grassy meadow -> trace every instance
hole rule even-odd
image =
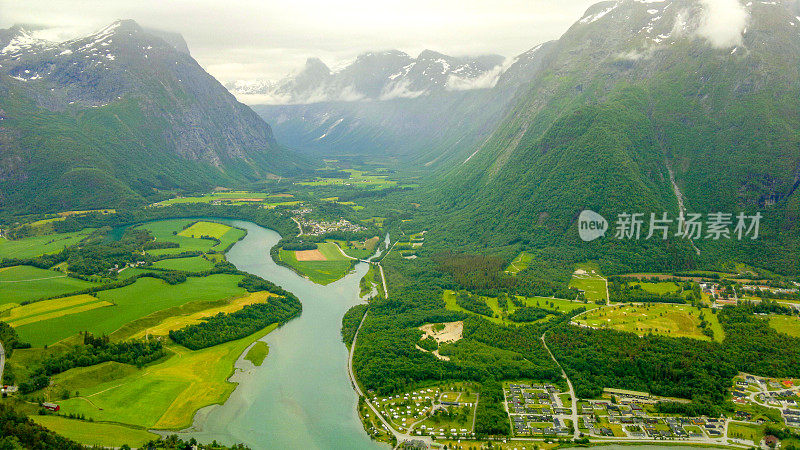
[[[787,334],[787,335],[800,338],[800,318],[794,316],[774,315],[769,318],[770,326],[779,332]]]
[[[152,266],[156,268],[194,272],[200,272],[213,268],[215,263],[202,256],[193,256],[195,257],[181,258],[174,258],[157,261]]]
[[[16,330],[23,340],[35,346],[48,345],[85,330],[97,334],[110,334],[124,325],[158,311],[193,302],[207,302],[245,295],[246,291],[237,285],[242,277],[238,275],[217,274],[207,277],[189,277],[186,282],[172,286],[161,280],[148,277],[141,278],[131,285],[116,289],[98,292],[96,298],[114,305],[41,321],[21,326]]]
[[[586,305],[580,302],[561,299],[542,297],[528,297],[516,296],[517,300],[524,302],[526,306],[546,309],[561,313],[568,312],[581,307],[586,307]],[[518,325],[519,323],[510,320],[506,317],[517,310],[517,306],[509,300],[507,307],[507,313],[502,310],[498,304],[498,299],[494,297],[481,297],[493,312],[493,317],[481,316],[497,324],[510,325]],[[457,294],[455,291],[445,290],[443,296],[446,306],[448,310],[463,312],[474,315],[480,315],[465,309],[457,304]],[[544,318],[543,322],[549,318]]]
[[[248,351],[244,359],[250,361],[256,366],[260,366],[269,354],[269,346],[266,342],[260,341],[256,341],[253,345]]]
[[[64,272],[42,269],[30,266],[13,266],[0,269],[0,305],[33,301],[82,290],[94,286],[93,283],[69,277]]]
[[[586,299],[591,302],[599,301],[608,301],[607,287],[605,278],[601,274],[599,268],[595,265],[587,263],[587,264],[578,265],[569,284],[569,287],[583,291]]]
[[[50,234],[29,237],[17,240],[9,240],[4,238],[0,238],[0,259],[7,258],[17,258],[24,259],[59,252],[68,246],[76,244],[92,233],[95,229],[83,229],[85,230],[75,232]]]
[[[170,355],[167,359],[128,373],[120,373],[112,379],[102,378],[94,385],[81,387],[80,396],[57,402],[62,408],[63,413],[83,414],[97,421],[113,422],[154,429],[181,429],[190,425],[195,412],[203,407],[224,402],[235,388],[235,384],[227,381],[239,356],[253,343],[277,327],[273,325],[251,336],[197,351],[191,351],[177,345],[167,346]],[[71,372],[82,369],[70,369],[59,379],[63,387],[71,391],[75,391],[68,378]]]
[[[353,261],[342,254],[336,244],[332,243],[319,243],[317,251],[319,260],[298,260],[297,252],[280,249],[279,254],[280,260],[292,267],[298,272],[306,276],[312,281],[319,284],[325,285],[335,281],[343,277],[350,271]]]
[[[372,175],[365,171],[353,169],[343,169],[344,172],[350,172],[350,178],[330,178],[318,177],[312,180],[298,183],[297,184],[305,186],[344,186],[377,189],[396,186],[397,182],[392,180],[388,180],[386,176],[380,175]]]
[[[0,319],[7,322],[12,327],[17,328],[29,324],[53,319],[92,310],[98,308],[112,306],[112,303],[100,300],[93,296],[85,294],[36,302],[10,309],[0,314]]]
[[[31,416],[33,421],[65,437],[87,445],[105,447],[115,447],[125,444],[136,448],[152,440],[158,439],[159,435],[147,431],[143,429],[138,429],[116,424],[91,422],[77,420],[51,415],[37,416]]]
[[[701,310],[690,305],[660,304],[654,304],[613,306],[595,309],[578,317],[575,322],[595,328],[611,328],[616,330],[635,333],[641,336],[651,333],[672,337],[685,337],[703,340],[712,340],[702,332],[700,315],[701,311],[714,333],[714,340],[720,342],[724,339],[724,332],[715,314],[708,310]]]
[[[526,252],[521,252],[509,265],[505,270],[509,274],[515,275],[521,271],[527,269],[528,266],[533,259],[533,255]]]
[[[175,254],[187,251],[222,251],[240,239],[247,232],[223,224],[185,219],[172,219],[161,221],[151,222],[138,227],[149,230],[157,240],[177,243],[181,248],[173,248],[152,250],[147,253],[154,255],[160,255]],[[210,239],[200,239],[192,236],[198,231],[207,231],[219,236],[219,243]],[[209,235],[201,233],[196,236]],[[189,231],[194,227],[195,231]],[[183,233],[190,232],[192,235]]]

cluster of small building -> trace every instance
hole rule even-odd
[[[732,393],[734,402],[741,404],[748,403],[751,396],[759,403],[779,409],[787,426],[791,427],[800,428],[800,410],[797,399],[800,395],[800,387],[794,385],[791,380],[771,380],[750,375],[745,375],[743,379],[736,379]],[[745,415],[746,413],[737,410],[737,414]],[[746,392],[747,388],[751,393]]]
[[[558,391],[555,386],[547,384],[534,385],[524,384],[510,384],[505,392],[507,407],[513,426],[515,435],[565,435],[569,433],[569,429],[564,420],[555,416],[571,414],[571,408],[563,407],[558,396]]]
[[[355,224],[345,219],[340,219],[336,221],[319,221],[305,217],[313,210],[308,207],[303,207],[292,211],[294,219],[302,229],[302,234],[312,236],[318,236],[333,232],[358,232],[366,230],[365,227]]]
[[[127,269],[128,268],[135,268],[143,266],[148,263],[144,261],[139,261],[132,263],[128,263],[124,265],[121,268],[119,264],[115,264],[112,268],[109,269],[109,273],[117,273],[117,274]]]
[[[784,294],[788,295],[797,293],[799,289],[793,288],[776,288],[767,286],[755,285],[745,285],[741,287],[743,290],[751,292],[770,292],[776,294]]]

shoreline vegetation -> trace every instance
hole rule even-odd
[[[383,254],[358,283],[362,297],[378,287],[378,296],[348,311],[342,319],[342,339],[349,348],[361,318],[365,317],[352,359],[354,379],[370,395],[411,409],[401,397],[423,389],[450,389],[443,401],[459,397],[452,385],[475,388],[471,418],[464,410],[449,408],[430,417],[405,417],[427,425],[457,423],[458,435],[465,426],[479,439],[514,439],[516,435],[504,404],[510,379],[554,384],[565,405],[571,396],[560,374],[562,366],[581,402],[603,396],[605,388],[630,389],[681,400],[648,408],[648,415],[733,415],[738,409],[730,403],[731,385],[741,371],[762,376],[800,378],[785,358],[795,358],[799,340],[788,332],[796,321],[789,305],[796,299],[790,279],[744,265],[722,265],[714,270],[625,273],[596,261],[547,263],[541,254],[518,245],[497,256],[452,249],[414,213],[386,214],[383,196],[317,202],[293,195],[292,205],[265,207],[264,201],[219,204],[183,202],[141,210],[79,214],[43,222],[10,241],[16,249],[25,247],[25,257],[0,261],[0,286],[23,283],[25,294],[0,305],[0,320],[12,323],[14,336],[0,337],[10,350],[4,379],[25,387],[23,397],[34,402],[53,402],[61,406],[60,415],[45,415],[53,428],[83,430],[99,425],[142,430],[177,430],[189,426],[202,407],[226,402],[237,385],[229,380],[238,360],[259,367],[269,356],[269,346],[260,339],[301,312],[299,300],[268,281],[248,275],[227,262],[224,253],[248,234],[219,220],[244,220],[278,231],[281,240],[269,250],[272,261],[324,286],[349,273],[369,248],[384,244],[373,236],[391,233],[393,252]],[[303,213],[304,223],[361,223],[367,231],[304,236],[292,216]],[[773,369],[767,372],[742,356],[759,351],[745,336],[759,336],[759,344],[771,348],[763,357]],[[368,434],[391,440],[393,434],[380,431],[381,420],[368,410],[364,423]],[[162,341],[161,348],[135,355],[136,341]],[[656,370],[641,369],[626,356],[631,347]],[[398,430],[408,430],[392,411],[379,411]],[[683,365],[687,356],[700,365],[690,370]],[[70,353],[72,348],[92,349],[85,355]],[[760,286],[761,291],[746,291],[747,284]],[[38,408],[28,407],[26,414],[38,414]],[[384,295],[384,277],[391,296]],[[669,372],[670,382],[658,381]],[[59,250],[54,243],[70,242]]]
[[[0,270],[31,285],[50,278],[13,269],[25,263],[47,275],[51,272],[36,268],[63,264],[54,276],[71,280],[73,276],[85,277],[95,284],[90,288],[49,295],[45,290],[34,291],[29,299],[3,304],[0,320],[12,320],[27,340],[32,340],[37,347],[19,347],[12,358],[10,350],[4,378],[7,383],[21,382],[20,393],[39,402],[52,401],[61,407],[59,414],[42,416],[41,423],[87,444],[141,444],[155,438],[147,429],[180,430],[190,426],[197,412],[204,407],[225,402],[238,384],[229,380],[240,357],[260,366],[270,350],[260,339],[301,312],[301,304],[294,295],[261,278],[238,271],[222,255],[247,236],[246,231],[217,222],[205,215],[196,219],[164,217],[163,211],[157,219],[120,225],[126,227],[115,240],[105,238],[112,228],[99,226],[104,232],[83,237],[79,251],[71,248],[22,260],[3,260]],[[167,339],[153,359],[123,360],[135,365],[116,362],[117,345]],[[63,365],[67,349],[98,348],[100,360],[75,359],[77,366]],[[103,338],[94,342],[89,334],[81,341],[71,337],[70,324],[90,324]],[[91,430],[103,430],[111,435],[108,440],[91,441]],[[121,223],[104,215],[81,218],[88,222]],[[85,275],[71,271],[86,264]],[[157,303],[141,302],[142,298],[159,299]],[[13,341],[3,338],[5,345],[17,346]],[[201,288],[206,279],[217,281]],[[68,219],[53,222],[65,226]],[[36,369],[41,360],[45,370]],[[179,288],[174,294],[163,294]],[[186,290],[182,286],[195,283]]]

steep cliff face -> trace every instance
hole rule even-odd
[[[0,151],[0,183],[7,187],[6,204],[20,206],[30,194],[41,196],[45,204],[86,206],[86,199],[59,192],[55,185],[63,183],[71,171],[92,170],[91,188],[107,186],[123,200],[132,201],[157,189],[195,188],[228,182],[242,182],[295,172],[305,166],[295,156],[278,145],[269,126],[248,107],[240,103],[191,57],[182,38],[174,34],[146,31],[133,21],[119,21],[89,36],[58,43],[39,39],[37,31],[16,26],[0,33],[0,96],[4,111],[0,124],[0,138],[5,144]]]
[[[687,0],[625,1],[594,4],[560,39],[547,45],[547,55],[534,67],[538,75],[524,85],[494,132],[470,157],[456,164],[438,190],[439,207],[453,212],[451,220],[442,220],[440,225],[474,239],[476,233],[498,247],[513,242],[557,242],[576,246],[575,220],[582,209],[591,209],[611,218],[622,212],[669,212],[676,216],[679,204],[670,178],[682,193],[686,210],[697,213],[759,211],[765,216],[764,243],[698,242],[702,257],[742,258],[791,273],[799,271],[797,258],[800,205],[795,185],[800,169],[800,18],[794,12],[796,2],[714,2]],[[602,258],[625,256],[623,263],[640,269],[658,259],[663,262],[699,258],[685,240],[666,247],[644,243],[621,254],[613,242],[579,245],[575,251],[602,251]]]

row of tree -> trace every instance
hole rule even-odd
[[[200,323],[177,330],[170,331],[169,335],[172,340],[192,350],[196,350],[243,338],[250,335],[275,323],[282,324],[299,315],[302,309],[300,302],[294,297],[281,298],[277,297],[269,297],[266,302],[248,305],[238,311],[228,314],[220,313]]]

